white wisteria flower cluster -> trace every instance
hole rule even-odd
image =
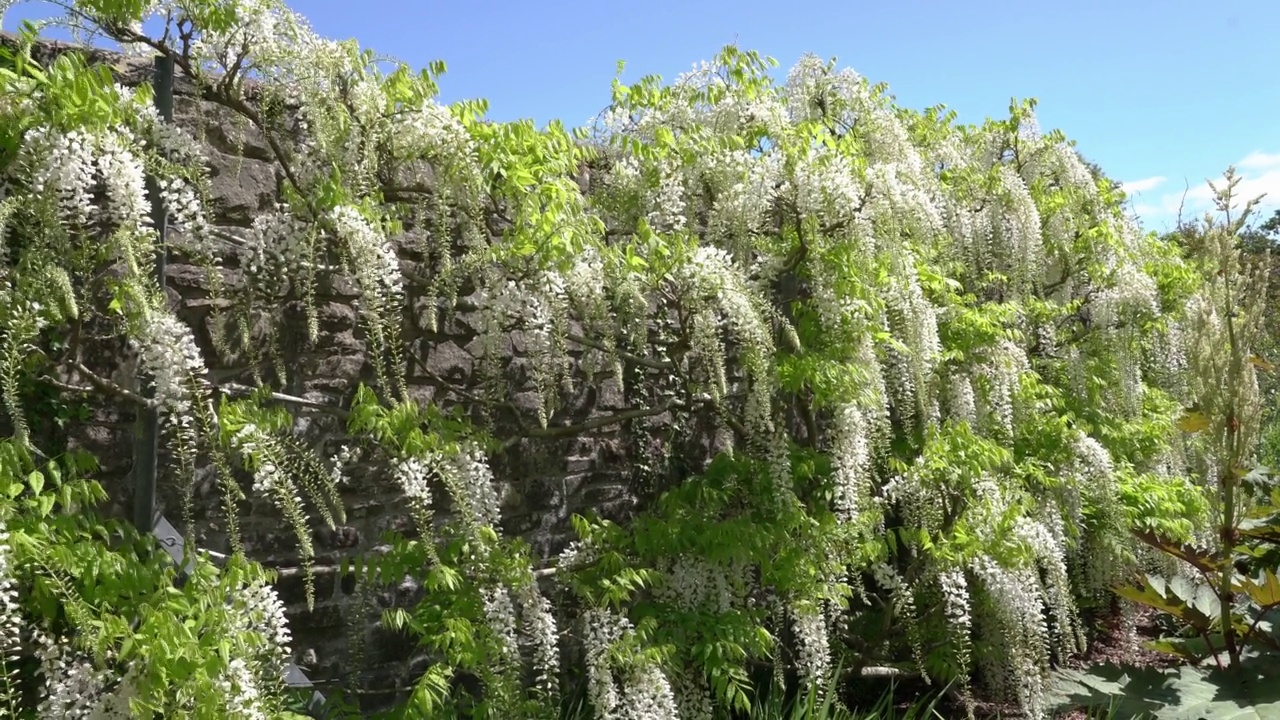
[[[9,539],[4,523],[0,521],[0,682],[6,685],[16,679],[16,663],[22,643],[22,633],[25,625],[19,603],[18,592],[11,555],[11,549],[8,543]],[[4,702],[4,697],[0,697],[0,702]]]
[[[583,617],[585,626],[584,649],[586,654],[587,692],[596,718],[603,720],[677,720],[681,717],[671,685],[661,668],[649,662],[634,661],[621,668],[615,667],[612,651],[614,644],[627,638],[635,632],[629,619],[617,615],[608,610],[590,610]]]
[[[196,342],[189,327],[171,314],[156,312],[147,318],[138,339],[142,365],[150,375],[155,399],[177,424],[189,423],[195,406],[202,401],[206,371],[204,356]]]

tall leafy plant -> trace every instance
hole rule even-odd
[[[1174,615],[1194,633],[1194,637],[1159,640],[1156,647],[1196,658],[1211,658],[1237,668],[1249,646],[1278,649],[1264,620],[1280,603],[1276,542],[1280,539],[1276,493],[1267,468],[1257,467],[1255,455],[1263,412],[1257,373],[1276,371],[1274,364],[1256,354],[1265,341],[1269,260],[1266,253],[1244,253],[1239,236],[1257,199],[1238,207],[1236,193],[1240,180],[1230,168],[1221,187],[1214,187],[1219,218],[1206,217],[1202,227],[1185,235],[1189,256],[1207,278],[1202,289],[1192,297],[1186,312],[1186,332],[1190,334],[1187,396],[1189,407],[1178,425],[1187,435],[1187,451],[1194,457],[1213,509],[1210,528],[1192,542],[1179,542],[1158,531],[1139,533],[1141,540],[1183,562],[1186,572],[1169,578],[1149,574],[1136,586],[1121,587],[1122,596]]]

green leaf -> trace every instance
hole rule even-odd
[[[1261,576],[1257,579],[1244,578],[1241,583],[1249,598],[1264,609],[1280,605],[1280,579],[1271,570],[1264,570]]]
[[[1271,720],[1280,717],[1280,686],[1274,679],[1280,672],[1280,663],[1275,658],[1263,656],[1246,661],[1236,671],[1221,671],[1214,668],[1183,666],[1167,669],[1138,669],[1112,665],[1098,665],[1085,670],[1061,670],[1055,672],[1049,699],[1050,709],[1059,712],[1075,709],[1112,709],[1116,718],[1142,717],[1157,720]]]
[[[1163,539],[1148,531],[1135,531],[1133,536],[1150,546],[1182,560],[1208,574],[1216,573],[1229,564],[1229,560],[1223,553],[1210,553],[1202,551],[1188,544]]]
[[[1184,414],[1177,422],[1177,427],[1184,432],[1190,434],[1198,433],[1209,428],[1211,423],[1207,415],[1201,411],[1195,410],[1188,410]]]
[[[1204,623],[1206,627],[1216,622],[1219,618],[1221,611],[1221,600],[1215,588],[1207,584],[1198,584],[1195,588],[1194,593],[1190,599],[1190,606],[1204,617]]]
[[[1146,646],[1155,651],[1173,655],[1192,661],[1198,661],[1208,657],[1216,652],[1216,648],[1224,647],[1225,640],[1220,632],[1209,636],[1217,641],[1215,645],[1210,645],[1203,637],[1181,638],[1164,638],[1148,642]]]

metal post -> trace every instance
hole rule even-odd
[[[159,423],[158,412],[153,408],[146,408],[139,411],[137,427],[135,431],[134,466],[134,523],[139,532],[150,533],[156,525],[155,508]],[[155,277],[163,298],[166,286],[167,246],[168,219],[155,178],[148,176],[147,187],[151,202],[151,217],[159,239],[154,265]],[[173,111],[174,62],[170,56],[156,56],[154,63],[153,87],[155,104],[160,118],[166,122],[172,121]],[[154,389],[148,382],[143,389],[145,397],[153,397]]]
[[[155,505],[159,429],[158,412],[154,409],[145,409],[139,412],[135,438],[134,461],[134,524],[140,532],[154,534],[185,575],[195,568],[194,558],[188,556],[183,538],[166,518],[156,512]],[[158,248],[154,262],[155,277],[162,295],[166,287],[168,217],[160,197],[159,187],[154,177],[148,176],[146,183],[152,205],[151,217],[159,238]],[[154,63],[153,87],[155,104],[159,117],[166,122],[171,122],[173,117],[174,61],[168,56],[156,56]],[[285,671],[284,683],[293,688],[314,688],[306,709],[314,717],[321,717],[324,709],[325,698],[300,668],[290,662]],[[154,388],[148,382],[143,388],[144,397],[154,397]]]

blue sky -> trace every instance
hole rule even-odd
[[[1187,209],[1198,212],[1208,208],[1207,178],[1217,177],[1230,164],[1237,164],[1250,194],[1268,191],[1267,212],[1280,206],[1280,5],[1274,0],[1080,0],[1050,3],[1043,0],[891,0],[821,4],[738,1],[618,3],[553,0],[538,3],[405,0],[292,0],[288,3],[327,37],[357,38],[363,45],[419,66],[443,58],[450,70],[442,80],[442,100],[487,97],[495,120],[531,117],[541,124],[556,117],[571,125],[583,124],[607,103],[617,60],[627,60],[626,81],[654,72],[670,79],[731,41],[779,59],[781,74],[805,52],[832,57],[876,82],[887,81],[901,104],[917,108],[945,102],[967,123],[1006,113],[1010,97],[1037,97],[1041,126],[1063,128],[1085,155],[1130,189],[1136,211],[1151,230],[1168,228],[1188,183]],[[18,18],[41,15],[39,4],[11,11],[4,24],[10,30]]]

